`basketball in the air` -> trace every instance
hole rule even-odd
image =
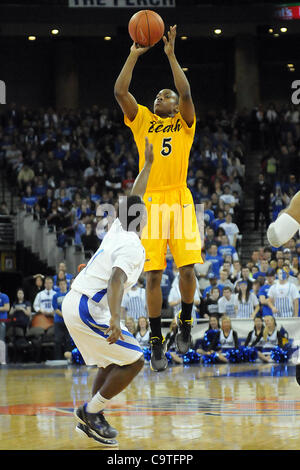
[[[155,12],[151,10],[141,10],[134,14],[130,19],[128,27],[129,33],[133,41],[138,44],[145,47],[152,46],[158,42],[162,37],[164,33],[165,26],[163,21],[160,15]]]

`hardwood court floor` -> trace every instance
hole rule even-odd
[[[295,365],[259,364],[192,366],[174,366],[161,373],[150,372],[148,364],[127,389],[112,401],[106,415],[110,423],[119,430],[119,449],[184,450],[204,449],[211,450],[254,450],[271,449],[298,450],[300,441],[300,388],[295,381]],[[76,422],[73,416],[74,407],[89,399],[92,383],[97,369],[74,365],[66,367],[17,368],[8,366],[0,370],[0,450],[35,450],[91,450],[102,449],[94,440],[81,438],[75,431]]]

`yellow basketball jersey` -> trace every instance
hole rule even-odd
[[[179,112],[173,117],[162,118],[151,112],[146,106],[138,105],[138,111],[134,120],[131,122],[125,114],[124,120],[125,124],[131,129],[136,143],[139,155],[139,172],[143,168],[145,160],[145,138],[147,135],[149,142],[153,144],[154,157],[154,161],[149,178],[147,187],[147,191],[175,189],[175,188],[186,185],[189,157],[190,151],[193,141],[195,132],[196,118],[194,118],[193,125],[189,128]]]

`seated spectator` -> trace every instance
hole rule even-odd
[[[27,297],[31,305],[33,305],[34,300],[37,294],[43,290],[44,288],[44,280],[45,276],[41,274],[36,274],[26,279],[28,287],[26,288]]]
[[[204,250],[203,249],[201,254],[202,256],[203,263],[196,263],[194,266],[195,273],[198,280],[198,283],[200,291],[203,292],[204,289],[210,285],[210,283],[208,279],[208,274],[211,272],[212,268],[212,262],[206,259],[206,255]]]
[[[224,193],[220,196],[220,205],[221,209],[224,209],[224,205],[228,203],[230,207],[233,208],[235,207],[235,199],[231,191],[231,189],[230,184],[226,183],[223,186]]]
[[[34,316],[32,326],[39,326],[42,328],[46,329],[54,324],[54,311],[52,303],[53,298],[56,293],[53,289],[53,279],[49,276],[45,278],[45,289],[38,293],[35,298],[33,305],[34,311]]]
[[[59,289],[57,293],[53,296],[52,302],[52,306],[54,311],[54,330],[55,346],[55,350],[54,354],[55,360],[59,360],[64,358],[64,352],[71,352],[72,348],[71,343],[71,339],[67,328],[64,322],[61,309],[64,298],[68,292],[67,281],[64,279],[58,279],[58,285]]]
[[[195,346],[196,352],[202,355],[208,354],[212,354],[214,352],[212,348],[212,343],[217,333],[219,333],[220,329],[219,320],[217,316],[213,315],[212,314],[209,318],[209,324],[208,329],[204,332],[204,337],[199,340],[201,341],[197,341]]]
[[[229,279],[229,272],[228,270],[224,268],[224,264],[223,266],[220,270],[220,276],[219,283],[222,287],[222,290],[225,286],[230,287],[230,288],[233,292],[234,286],[230,280]]]
[[[270,266],[269,265],[268,261],[263,259],[263,260],[260,261],[260,268],[257,267],[258,269],[256,273],[254,274],[253,275],[253,279],[258,279],[258,277],[262,277],[265,278],[268,270]]]
[[[133,318],[131,317],[126,317],[125,320],[125,325],[129,332],[134,336],[135,336],[136,332],[136,324]]]
[[[215,275],[218,279],[219,277],[219,273],[220,269],[224,262],[224,258],[222,256],[218,255],[218,247],[216,243],[212,243],[206,255],[206,260],[211,262],[212,264],[212,271]]]
[[[30,185],[27,185],[25,189],[25,193],[21,201],[24,205],[24,210],[25,208],[26,212],[31,212],[33,208],[38,201],[38,200],[37,196],[33,195],[32,189]]]
[[[29,301],[25,300],[25,296],[23,288],[19,288],[16,293],[16,299],[14,303],[13,303],[9,312],[9,316],[13,321],[14,326],[22,328],[25,334],[27,328],[29,325],[31,318],[31,305]]]
[[[223,235],[222,237],[221,235],[221,245],[218,247],[217,252],[218,255],[223,257],[225,260],[225,256],[229,254],[230,255],[231,255],[233,261],[237,261],[238,259],[238,255],[236,249],[231,245],[229,245],[229,243],[227,235]]]
[[[244,346],[247,347],[254,348],[254,346],[257,350],[258,356],[262,359],[264,358],[261,352],[264,342],[263,336],[264,330],[264,326],[262,318],[258,313],[254,319],[254,329],[249,332],[245,341],[245,342]]]
[[[4,201],[2,201],[0,205],[0,215],[9,215],[9,210],[6,202]]]
[[[138,319],[137,324],[136,334],[135,337],[139,343],[142,348],[148,348],[150,344],[150,330],[149,323],[148,319],[144,316],[140,316]]]
[[[293,272],[293,276],[297,277],[299,272],[299,261],[298,256],[297,254],[293,254],[292,256],[291,271]]]
[[[289,282],[289,275],[283,269],[277,270],[278,283],[274,283],[270,288],[268,292],[270,302],[269,302],[272,312],[275,317],[289,317],[298,316],[299,304],[299,294],[298,290],[295,285]]]
[[[89,256],[93,255],[97,250],[100,244],[100,241],[95,233],[92,223],[87,223],[85,227],[85,233],[81,235],[81,240],[85,253],[89,253]]]
[[[161,287],[163,300],[162,308],[165,309],[169,308],[168,307],[168,299],[174,277],[174,274],[172,269],[171,269],[167,266],[162,275],[161,283]]]
[[[57,272],[62,271],[64,271],[65,277],[65,279],[69,282],[73,279],[73,275],[72,274],[67,272],[66,262],[60,262],[58,266]],[[53,281],[56,286],[57,283],[57,275],[54,275],[53,277]]]
[[[234,348],[238,350],[239,344],[238,335],[236,331],[232,329],[230,317],[223,316],[221,319],[221,329],[217,333],[214,338],[212,342],[212,346],[211,347],[212,351],[217,351],[219,360],[226,363],[229,361],[224,354],[226,350]]]
[[[270,287],[274,284],[275,278],[275,271],[270,268],[269,269],[266,274],[266,280],[265,284],[261,286],[258,292],[258,297],[260,304],[262,308],[261,311],[262,317],[272,315],[272,311],[270,305],[269,297],[269,293]]]
[[[259,310],[259,303],[256,295],[251,292],[252,284],[248,281],[242,280],[239,281],[237,286],[238,288],[238,292],[235,296],[235,300],[236,318],[255,318],[255,317]]]
[[[234,261],[232,267],[232,271],[229,276],[229,280],[234,284],[241,278],[241,265],[239,261]]]
[[[27,164],[28,163],[24,163],[23,167],[21,169],[18,174],[17,179],[19,189],[22,193],[27,185],[31,185],[35,177],[35,173],[34,172]]]
[[[169,306],[173,308],[173,312],[174,318],[181,310],[181,295],[179,285],[179,272],[177,272],[172,283],[171,289],[169,294],[168,299]],[[200,304],[200,297],[199,290],[200,289],[196,288],[194,298],[194,302],[192,312],[192,317],[195,321],[197,318],[198,308]]]
[[[216,233],[218,229],[221,224],[225,223],[225,218],[224,211],[220,209],[219,209],[217,213],[217,218],[214,219],[211,225],[212,228],[215,233]]]
[[[284,338],[280,332],[277,328],[276,319],[272,316],[264,316],[265,327],[263,333],[263,343],[262,345],[264,349],[272,349],[278,346],[278,347],[283,348],[283,342]],[[264,353],[260,352],[259,357],[264,362],[271,362],[272,360],[270,356],[271,351],[266,351],[262,352]]]
[[[204,318],[210,318],[211,315],[218,316],[218,300],[220,296],[220,291],[218,287],[213,287],[208,294],[201,304],[200,309],[201,317]]]
[[[232,222],[232,215],[228,212],[225,217],[225,222],[221,224],[220,223],[220,227],[224,229],[229,241],[229,244],[235,248],[236,246],[237,240],[237,236],[239,233],[239,229],[236,224]]]
[[[219,289],[221,296],[223,291],[223,287],[220,283],[218,279],[215,274],[211,272],[211,273],[208,274],[208,277],[210,284],[208,287],[203,290],[203,294],[202,295],[204,300],[206,298],[213,287],[218,287],[218,289]]]
[[[6,327],[5,322],[2,322],[1,320],[5,320],[8,318],[8,314],[10,309],[10,302],[9,298],[5,293],[1,292],[0,292],[0,366],[2,363],[2,365],[6,364],[6,345],[5,341],[6,331]]]
[[[147,311],[146,296],[145,289],[137,283],[130,289],[130,291],[125,294],[122,300],[121,306],[123,314],[127,317],[132,317],[136,322],[140,316],[144,317],[147,315]]]
[[[207,225],[205,232],[205,245],[206,251],[210,251],[209,250],[212,244],[216,244],[217,246],[219,245],[216,243],[216,239],[214,230],[212,227],[208,226]],[[300,252],[299,255],[300,257]]]
[[[175,318],[174,318],[171,323],[169,332],[167,334],[165,339],[167,350],[170,354],[173,361],[177,364],[182,364],[183,362],[183,358],[178,355],[176,351],[175,340],[178,330],[177,322]]]
[[[67,280],[65,275],[65,271],[61,269],[60,269],[55,277],[55,283],[53,286],[53,290],[56,290],[54,291],[59,292],[59,282],[62,281],[66,281],[67,285],[67,289],[71,288],[70,287],[70,280]]]
[[[221,317],[223,315],[232,318],[236,316],[235,303],[235,295],[233,294],[233,290],[228,286],[224,286],[223,291],[223,295],[219,298],[218,303],[218,312]]]

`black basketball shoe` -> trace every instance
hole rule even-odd
[[[88,431],[92,435],[88,437],[96,437],[104,440],[104,443],[109,443],[110,440],[115,438],[118,434],[117,430],[110,426],[106,420],[104,416],[103,412],[95,413],[88,413],[86,409],[88,403],[84,403],[84,404],[78,407],[74,412],[75,416],[79,422],[88,427]]]
[[[155,337],[151,337],[150,339],[151,349],[151,353],[150,366],[151,370],[155,371],[156,372],[162,371],[166,369],[168,364],[168,361],[165,355],[166,351],[166,343],[164,338]]]
[[[193,323],[193,319],[187,320],[182,321],[180,317],[181,315],[181,310],[176,317],[176,320],[178,328],[178,333],[176,334],[175,341],[178,351],[181,354],[186,354],[189,350],[191,346],[192,342],[191,329]]]
[[[78,434],[82,437],[86,437],[90,438],[94,440],[98,443],[105,447],[118,447],[118,441],[114,439],[106,439],[102,438],[95,434],[92,434],[91,429],[87,426],[83,424],[79,421],[75,429]]]

